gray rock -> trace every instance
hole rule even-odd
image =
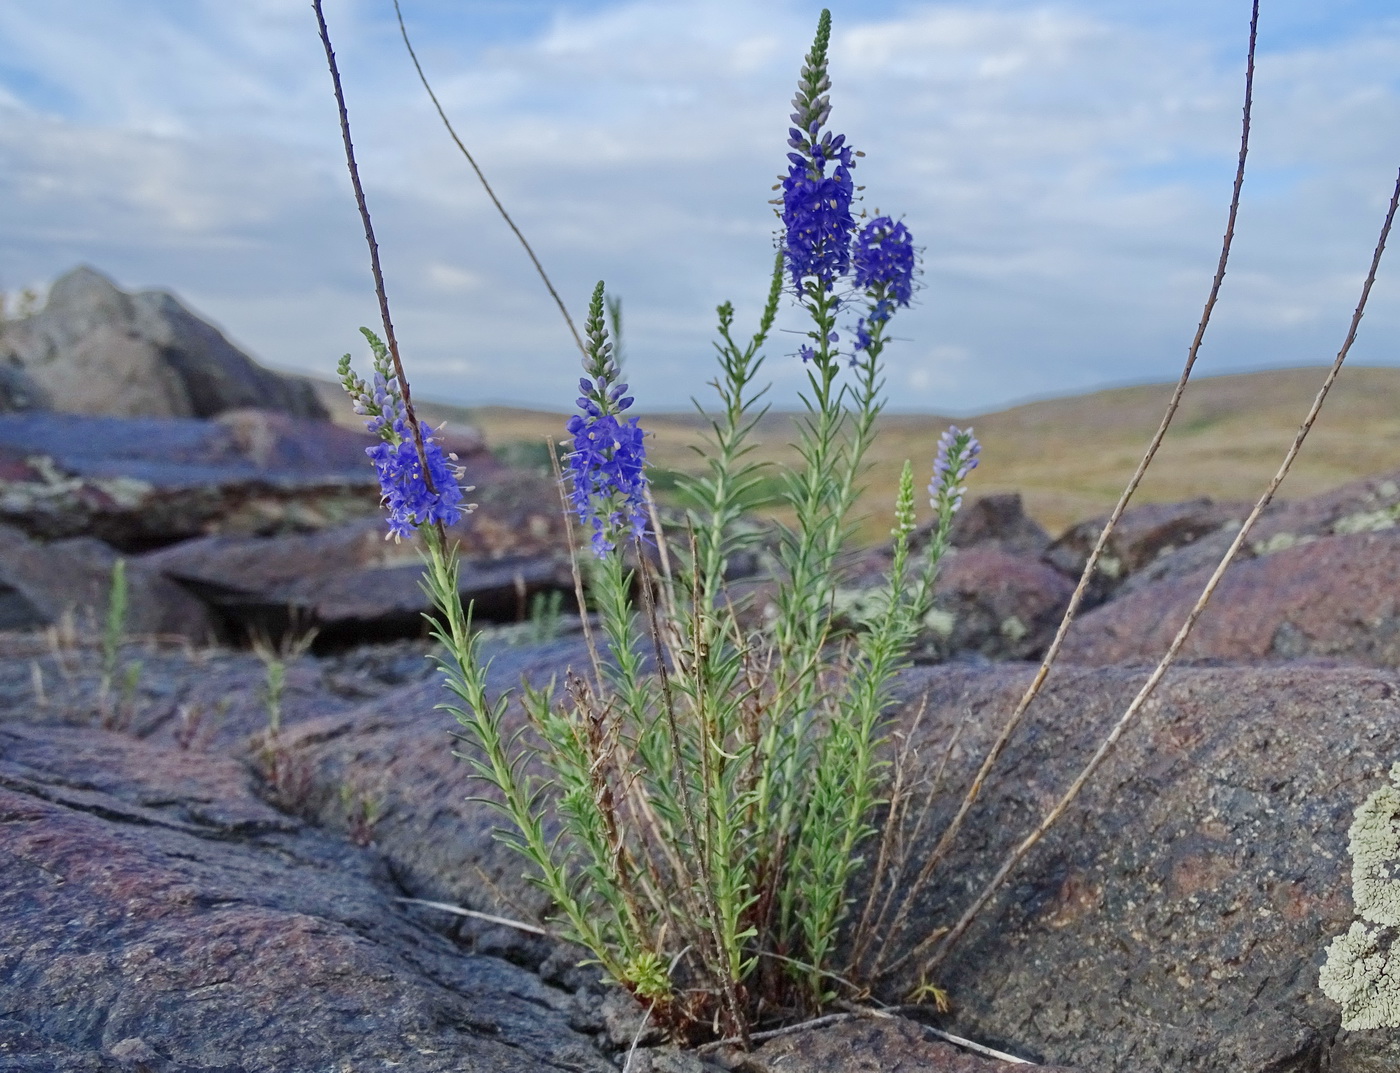
[[[169,418],[123,418],[51,413],[0,414],[0,520],[39,538],[96,536],[129,552],[213,533],[252,535],[314,530],[378,514],[380,490],[364,450],[376,441],[366,434],[324,422],[259,411],[236,410],[212,420]],[[486,450],[468,436],[447,443],[457,449],[468,483],[490,484],[505,473]],[[537,478],[526,478],[510,494],[547,499]],[[526,511],[517,518],[524,525],[538,525]]]
[[[1011,1067],[1003,1060],[966,1052],[930,1036],[923,1027],[906,1019],[857,1019],[784,1036],[760,1046],[751,1060],[755,1069],[773,1073],[823,1073],[837,1069],[849,1073],[1003,1073]],[[1073,1073],[1065,1066],[1039,1064],[1035,1067],[1054,1073]],[[1083,1067],[1085,1073],[1094,1067]]]
[[[406,918],[392,896],[393,882],[372,856],[307,829],[258,800],[246,769],[232,760],[172,751],[101,731],[0,725],[0,980],[0,1066],[22,1069],[267,1071],[389,1067],[413,1073],[601,1073],[612,1068],[557,1010],[566,1000],[525,971],[496,959],[468,954]]]
[[[100,632],[105,622],[117,552],[94,538],[77,538],[46,545],[32,541],[17,530],[0,524],[0,629],[39,629],[71,619],[74,625],[90,632]],[[156,571],[133,561],[126,565],[127,595],[125,634],[177,636],[202,644],[212,639],[216,628],[204,604]]]
[[[308,382],[264,369],[230,343],[218,330],[192,313],[169,293],[152,291],[129,295],[119,290],[110,279],[84,265],[57,279],[41,312],[9,324],[0,339],[0,362],[22,373],[7,373],[6,389],[0,395],[13,410],[53,409],[67,412],[127,416],[207,417],[244,406],[275,410],[302,417],[324,418],[328,415]]]
[[[423,553],[417,538],[389,542],[383,519],[373,516],[317,532],[263,537],[214,536],[183,542],[144,556],[141,563],[186,586],[217,611],[230,634],[241,637],[253,629],[280,632],[289,625],[320,630],[324,639],[343,643],[423,634],[430,602],[422,587]],[[514,622],[528,617],[531,597],[540,592],[559,592],[573,603],[573,582],[560,518],[549,519],[539,507],[516,529],[498,508],[521,492],[519,480],[509,489],[482,489],[482,506],[448,533],[460,550],[459,591],[464,601],[472,601],[478,621]]]
[[[1205,497],[1179,503],[1153,504],[1131,508],[1125,512],[1111,536],[1086,596],[1086,606],[1092,606],[1112,596],[1127,578],[1146,568],[1157,559],[1217,531],[1232,521],[1238,523],[1248,512],[1248,505],[1233,503],[1217,503]],[[1045,561],[1077,582],[1107,519],[1107,515],[1076,524],[1055,540],[1044,555]]]
[[[1175,671],[1058,828],[1051,830],[932,980],[949,991],[954,1011],[943,1027],[965,1037],[1045,1062],[1124,1073],[1183,1069],[1198,1073],[1315,1073],[1338,1037],[1340,1013],[1318,990],[1317,973],[1327,941],[1351,923],[1346,834],[1354,810],[1400,752],[1400,676],[1383,670],[1303,666],[1185,668]],[[384,696],[359,710],[302,724],[288,746],[308,758],[323,784],[376,779],[390,807],[375,841],[413,895],[521,917],[545,908],[539,894],[521,879],[525,867],[489,835],[500,821],[441,744],[453,725],[429,711],[435,690],[427,683]],[[1146,670],[1116,668],[1058,670],[979,799],[954,853],[918,895],[909,931],[886,938],[896,954],[959,913],[1013,846],[1065,788],[1140,685]],[[1017,665],[951,666],[910,671],[900,690],[910,700],[903,721],[928,698],[918,735],[919,755],[934,765],[963,713],[970,713],[933,818],[943,820],[1034,669]],[[1400,1032],[1370,1032],[1345,1037],[1347,1070],[1361,1070],[1400,1041]],[[922,981],[913,964],[884,980],[876,994],[898,1002]],[[552,658],[556,673],[582,654],[560,650]],[[913,860],[927,858],[931,834],[914,840]],[[547,679],[551,661],[542,657],[532,676]]]
[[[949,536],[949,543],[954,548],[991,547],[1016,555],[1038,558],[1050,547],[1051,538],[1043,528],[1025,513],[1021,495],[1017,493],[1001,493],[977,498],[964,505],[956,515]],[[926,540],[929,527],[924,527],[923,533]]]

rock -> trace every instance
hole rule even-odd
[[[1400,667],[1400,528],[1315,538],[1251,560],[1232,564],[1182,649],[1181,658],[1244,661],[1269,661],[1320,658],[1384,667]],[[1070,662],[1099,665],[1161,657],[1193,606],[1219,558],[1212,550],[1209,563],[1193,572],[1140,586],[1077,620],[1067,636],[1062,658]]]
[[[0,524],[0,629],[41,629],[71,619],[73,624],[91,633],[100,633],[105,623],[117,552],[94,538],[76,538],[46,545],[33,542],[17,530]],[[126,565],[127,603],[124,634],[178,636],[200,644],[213,639],[215,626],[204,604],[154,570],[133,562]]]
[[[1346,836],[1352,813],[1400,751],[1400,675],[1367,669],[1288,667],[1184,669],[1172,673],[1067,816],[1034,851],[936,976],[953,1002],[953,1032],[985,1042],[1011,1040],[1048,1060],[1094,1069],[1313,1073],[1337,1034],[1340,1011],[1318,991],[1317,972],[1327,940],[1351,923]],[[946,922],[968,902],[1012,845],[1057,797],[1140,686],[1145,670],[1059,670],[976,806],[958,846],[916,904],[923,928]],[[962,712],[973,712],[949,784],[959,787],[1033,673],[1030,669],[966,667],[913,671],[905,688],[929,699],[922,748],[936,754]],[[1400,1032],[1366,1033],[1348,1060],[1400,1039]],[[895,993],[920,981],[911,966],[891,982]],[[927,854],[930,837],[915,841],[914,860]]]
[[[214,420],[99,417],[45,413],[0,415],[0,520],[46,539],[85,535],[98,537],[126,551],[137,551],[211,533],[250,535],[313,530],[378,514],[380,491],[364,450],[375,442],[369,435],[319,421],[246,410],[229,412]],[[531,493],[547,502],[553,488],[532,477],[515,483],[485,449],[464,434],[455,440],[468,483],[520,485],[495,495],[499,502]],[[502,522],[539,526],[532,516],[518,510]]]
[[[435,707],[450,699],[437,675],[376,697],[353,709],[302,721],[282,737],[288,753],[306,762],[320,791],[311,797],[309,815],[326,827],[349,832],[350,818],[334,787],[350,786],[376,802],[382,818],[374,825],[373,841],[408,895],[531,922],[547,911],[548,897],[524,880],[525,862],[493,836],[501,817],[480,798],[487,791],[472,779],[468,767],[449,746],[458,726],[450,714]],[[497,646],[485,650],[493,695],[518,687],[523,676],[542,688],[570,667],[583,671],[588,665],[587,649],[578,638],[568,638],[541,646]],[[472,944],[489,943],[492,951],[524,964],[535,964],[548,955],[532,936],[522,932],[498,933],[487,923],[426,910],[433,924]],[[497,901],[498,892],[507,892],[507,903]]]
[[[1302,665],[1175,670],[1060,825],[1037,847],[932,980],[948,990],[954,1009],[943,1025],[958,1035],[1048,1063],[1123,1073],[1183,1069],[1199,1073],[1314,1073],[1338,1032],[1340,1013],[1317,989],[1317,973],[1327,940],[1351,923],[1346,836],[1352,813],[1400,752],[1400,675],[1385,670]],[[489,836],[499,821],[440,743],[452,726],[429,712],[434,689],[426,684],[386,695],[356,711],[301,724],[288,746],[308,759],[321,785],[377,779],[388,811],[374,838],[410,894],[518,917],[544,908],[540,895],[520,879],[525,866]],[[914,928],[889,940],[896,953],[959,913],[1010,849],[1062,792],[1139,687],[1145,671],[1116,668],[1058,670],[980,797],[953,853],[914,903]],[[942,821],[1035,668],[1012,665],[956,665],[912,670],[900,688],[909,701],[901,720],[926,707],[917,731],[919,755],[934,766],[956,724],[969,713],[933,817]],[[1347,1070],[1400,1043],[1400,1031],[1348,1036]],[[876,994],[898,1002],[922,981],[912,964],[884,980]],[[933,837],[926,832],[913,841],[912,860],[927,859]],[[557,650],[554,671],[580,658]],[[532,676],[547,677],[551,661],[542,657]],[[322,821],[342,823],[327,804]]]
[[[177,544],[145,556],[142,564],[188,587],[218,612],[231,636],[244,636],[251,630],[281,632],[290,626],[319,629],[325,641],[346,642],[422,635],[430,603],[422,588],[423,552],[417,537],[398,542],[387,541],[385,523],[377,515],[318,532],[264,537],[213,536]],[[459,593],[473,603],[479,621],[521,621],[529,616],[532,596],[548,590],[565,594],[572,605],[573,581],[562,518],[547,512],[552,483],[526,478],[481,491],[479,508],[448,533],[460,553]]]
[[[964,505],[955,516],[949,538],[950,546],[957,548],[984,547],[991,546],[1011,554],[1039,558],[1050,546],[1051,540],[1047,532],[1024,512],[1021,495],[1017,493],[1004,493],[980,497]],[[923,540],[927,540],[929,526],[922,528]]]
[[[865,1073],[1005,1073],[1009,1066],[1004,1060],[970,1053],[930,1037],[921,1025],[899,1018],[877,1019],[868,1017],[782,1036],[761,1045],[750,1060],[756,1069],[778,1073],[825,1073],[832,1070]],[[1055,1073],[1073,1073],[1067,1067],[1041,1064],[1035,1067]]]
[[[103,731],[6,725],[0,729],[0,969],[0,1053],[17,1055],[23,1069],[267,1071],[390,1067],[407,1072],[602,1073],[613,1068],[563,1017],[568,997],[502,960],[468,954],[406,917],[393,897],[393,881],[371,855],[308,829],[258,800],[245,768],[231,760],[171,751]]]
[[[262,368],[228,341],[218,330],[192,313],[171,294],[155,291],[126,295],[102,274],[84,265],[55,281],[42,311],[7,325],[0,339],[0,362],[15,369],[1,395],[17,410],[51,409],[74,413],[159,417],[209,417],[241,406],[275,410],[301,417],[324,418],[328,415],[308,382]]]
[[[1205,497],[1180,503],[1147,505],[1126,510],[1113,533],[1086,596],[1086,606],[1092,606],[1109,597],[1127,577],[1147,567],[1156,559],[1233,523],[1237,526],[1249,512],[1249,504],[1217,503]],[[1107,519],[1108,515],[1077,524],[1057,538],[1044,555],[1044,560],[1077,582]]]
[[[1073,592],[1073,583],[1042,562],[992,547],[975,546],[966,550],[955,550],[944,559],[936,585],[933,611],[926,618],[928,630],[920,642],[918,658],[939,660],[974,654],[991,659],[1038,659],[1049,643]]]
[[[997,539],[964,549],[954,548],[945,554],[936,583],[933,607],[924,620],[926,628],[915,648],[914,657],[922,663],[960,658],[1009,659],[1038,658],[1050,641],[1073,591],[1073,583],[1055,569],[1037,559],[1006,551]],[[883,591],[892,553],[886,548],[855,555],[845,574],[846,582],[837,594],[836,606],[846,624],[857,624],[878,607],[876,594]],[[751,587],[759,600],[772,599],[759,585]],[[917,560],[911,569],[915,573],[923,568]]]

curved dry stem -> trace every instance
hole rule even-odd
[[[1036,674],[990,748],[958,810],[924,866],[930,873],[946,855],[991,772],[1049,675],[1110,538],[1156,454],[1177,411],[1194,366],[1222,286],[1233,241],[1248,154],[1259,3],[1255,0],[1251,19],[1240,146],[1230,206],[1218,264],[1186,361],[1158,428],[1097,539],[1053,639]],[[888,971],[898,968],[898,961]]]
[[[1280,466],[1216,568],[1168,650],[1107,737],[1057,804],[1048,812],[1036,830],[1018,845],[956,925],[943,937],[928,968],[937,967],[1026,854],[1032,849],[1075,799],[1090,777],[1096,772],[1170,668],[1228,568],[1256,522],[1289,472],[1329,393],[1354,342],[1400,201],[1400,173],[1397,179],[1363,288],[1342,346]]]
[[[473,170],[494,206],[522,246],[564,319],[577,346],[586,359],[588,352],[564,303],[560,297],[531,246],[500,201],[481,169],[454,129],[425,75],[409,37],[398,0],[394,0],[395,11],[403,40],[419,78],[448,133]]]
[[[406,416],[411,429],[422,470],[424,484],[430,493],[436,494],[421,427],[411,400],[410,385],[402,365],[393,325],[374,231],[355,157],[349,121],[339,71],[322,8],[322,0],[313,0],[313,6],[332,81],[348,168],[369,251],[372,274],[387,346],[397,378]]]

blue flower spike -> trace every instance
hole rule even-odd
[[[422,434],[427,466],[426,480],[423,464],[409,426],[401,391],[386,348],[372,331],[361,328],[373,352],[374,381],[371,385],[351,371],[349,354],[344,355],[338,366],[338,376],[351,401],[355,413],[367,418],[367,429],[383,441],[366,449],[375,468],[388,518],[389,536],[396,540],[411,536],[421,526],[440,524],[447,527],[456,524],[471,505],[462,506],[461,470],[453,464],[456,457],[446,454],[425,426]]]
[[[817,35],[802,72],[794,102],[793,125],[789,132],[788,174],[781,180],[781,215],[785,230],[783,250],[795,293],[801,298],[812,285],[827,293],[849,269],[851,234],[855,226],[850,207],[856,190],[850,174],[858,154],[841,135],[822,130],[830,116],[827,52],[830,30],[830,12],[824,11],[819,22]]]
[[[978,464],[981,447],[970,426],[966,431],[951,425],[940,438],[933,469],[933,477],[928,489],[931,505],[940,516],[952,514],[960,508],[966,488],[963,482]]]
[[[593,294],[585,328],[587,355],[584,362],[585,377],[580,380],[579,412],[566,424],[574,448],[564,459],[569,486],[569,501],[585,528],[591,531],[592,551],[600,558],[607,557],[624,537],[642,538],[645,534],[645,491],[646,487],[644,434],[635,417],[620,421],[619,416],[633,404],[613,355],[604,320],[604,284],[599,282]]]

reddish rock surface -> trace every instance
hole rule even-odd
[[[0,1061],[15,1069],[109,1069],[263,1071],[388,1067],[408,1071],[538,1073],[611,1069],[587,1038],[568,1028],[568,994],[552,990],[532,974],[492,958],[468,955],[405,916],[375,858],[309,830],[258,800],[246,769],[230,760],[165,750],[99,731],[0,726],[0,1011]]]
[[[1069,601],[1074,584],[1047,564],[992,547],[976,547],[955,550],[944,559],[936,586],[935,609],[920,648],[921,656],[945,659],[962,653],[974,653],[993,659],[1029,659],[1042,655]]]
[[[1182,658],[1242,661],[1275,661],[1314,657],[1385,667],[1400,667],[1400,528],[1318,537],[1257,558],[1231,565],[1182,650]],[[1188,616],[1214,566],[1142,586],[1081,617],[1072,627],[1062,653],[1066,661],[1098,665],[1161,657]]]
[[[951,545],[958,548],[993,547],[1013,554],[1038,558],[1049,548],[1051,539],[1044,529],[1025,513],[1020,493],[1004,493],[979,497],[966,503],[955,516],[949,539]],[[922,539],[927,540],[929,526],[922,527]]]
[[[1345,839],[1352,813],[1400,752],[1400,677],[1384,670],[1283,666],[1180,670],[1173,673],[1083,796],[1028,860],[934,978],[953,997],[949,1031],[1041,1061],[1126,1073],[1179,1069],[1202,1073],[1315,1073],[1327,1059],[1333,1070],[1358,1073],[1400,1041],[1400,1033],[1339,1033],[1339,1011],[1318,992],[1316,971],[1330,936],[1345,931],[1351,919]],[[387,815],[374,838],[411,894],[480,909],[521,913],[540,908],[539,895],[521,881],[522,864],[489,836],[498,814],[467,797],[476,791],[442,744],[452,725],[428,712],[434,689],[428,683],[300,727],[289,741],[325,788],[363,778],[385,795]],[[1058,671],[979,800],[954,853],[917,900],[911,931],[888,939],[896,951],[956,916],[1012,846],[1064,789],[1140,685],[1146,670],[1108,668]],[[963,714],[970,720],[951,758],[947,786],[961,787],[1032,673],[1031,667],[947,667],[911,671],[902,688],[912,703],[928,698],[919,731],[920,755],[934,765]],[[527,958],[529,943],[468,922],[462,937]],[[881,993],[897,1001],[922,981],[912,966],[887,979]],[[928,833],[915,840],[914,861],[925,859],[932,844]],[[322,822],[345,824],[326,793]],[[561,649],[552,658],[556,669],[582,658]],[[934,819],[949,815],[952,797],[942,798]],[[532,673],[545,676],[551,661],[543,658]]]

